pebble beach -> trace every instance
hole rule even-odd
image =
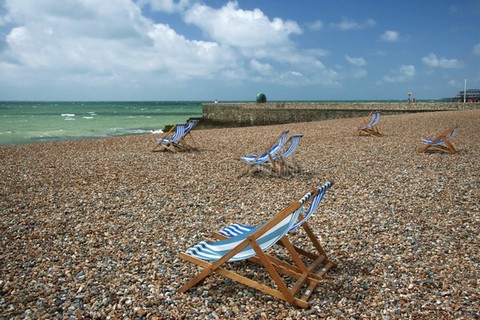
[[[410,319],[480,319],[480,113],[479,109],[382,116],[379,127],[383,137],[358,137],[355,129],[365,119],[355,118],[254,127],[195,130],[191,133],[199,150],[191,152],[152,152],[152,137],[148,135],[0,147],[0,319]],[[310,298],[310,308],[301,309],[260,292],[215,275],[185,293],[176,291],[201,269],[179,258],[179,253],[232,222],[254,224],[265,221],[310,189],[328,181],[336,182],[308,222],[337,267],[329,271]],[[285,129],[303,135],[298,151],[290,160],[302,170],[282,179],[267,170],[239,178],[246,166],[238,157],[261,152]],[[421,138],[434,138],[453,125],[459,126],[453,142],[458,154],[418,153]],[[261,271],[245,262],[232,265],[233,270],[247,270],[249,276],[269,281]]]

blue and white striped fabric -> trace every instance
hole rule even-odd
[[[202,241],[196,245],[186,250],[185,254],[207,261],[214,261],[218,260],[237,246],[249,236],[261,228],[263,224],[243,234],[238,235],[224,240],[212,241],[208,242]],[[257,243],[263,251],[267,250],[283,237],[287,233],[298,218],[300,211],[298,210],[289,215],[261,236],[257,239]],[[254,250],[250,245],[248,246],[228,260],[229,262],[244,260],[252,257],[256,255]]]
[[[290,156],[294,153],[295,153],[299,145],[300,141],[303,136],[304,135],[295,135],[290,138],[290,140],[291,142],[287,150],[283,153],[281,157],[284,159]]]
[[[283,147],[287,140],[288,130],[287,130],[282,133],[282,134],[277,142],[266,152],[259,156],[255,155],[244,156],[240,158],[241,160],[246,162],[250,164],[263,164],[269,161],[269,154],[274,159],[275,159],[277,155]]]
[[[374,126],[376,126],[380,120],[381,114],[381,112],[380,111],[376,111],[374,114],[374,119],[371,125],[371,127]]]
[[[456,132],[456,129],[458,128],[454,128],[449,135],[449,136],[444,139],[437,140],[437,141],[430,139],[422,139],[422,142],[429,145],[436,146],[442,145],[444,142],[449,140],[453,138]]]
[[[312,214],[316,212],[326,192],[333,184],[332,182],[328,182],[323,185],[317,188],[317,193],[313,197],[311,201],[310,205],[300,221],[296,221],[291,227],[289,231],[292,231],[303,224]],[[253,226],[242,224],[230,224],[225,228],[219,231],[219,233],[227,237],[233,237],[241,235],[251,231],[256,228]],[[303,204],[307,202],[310,197],[312,196],[312,192],[307,192],[301,199],[302,206],[296,211],[302,212],[304,207]]]
[[[196,125],[199,121],[200,120],[193,119],[192,120],[188,120],[190,121],[186,124],[185,129],[184,136],[188,134]]]
[[[363,130],[371,128],[371,127],[376,125],[379,122],[381,113],[378,111],[376,111],[372,113],[369,121],[367,125],[359,127],[360,130]]]
[[[155,139],[155,141],[160,142],[167,145],[167,144],[176,142],[180,140],[186,133],[186,124],[178,124],[175,126],[175,130],[173,134],[170,138],[162,138],[164,139],[159,138]]]
[[[232,237],[243,234],[249,232],[255,228],[254,226],[247,225],[235,223],[229,225],[225,228],[219,231],[219,233],[227,237]]]

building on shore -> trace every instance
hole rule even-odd
[[[480,89],[466,89],[468,90],[463,90],[458,93],[456,97],[451,98],[447,98],[441,99],[445,101],[458,102],[464,102],[462,101],[469,102],[480,102]]]

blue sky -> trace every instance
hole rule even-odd
[[[480,88],[480,0],[340,0],[336,1],[306,0],[209,1],[181,0],[0,0],[0,100],[254,100],[257,93],[264,92],[269,100],[335,100],[406,99],[409,91],[418,99],[436,99],[453,96],[463,89],[466,78],[468,88]]]

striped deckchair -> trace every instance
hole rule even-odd
[[[457,130],[457,126],[453,126],[441,134],[441,135],[434,139],[421,139],[421,141],[424,145],[419,151],[420,153],[430,151],[438,151],[446,153],[453,154],[457,152],[451,141],[455,135]]]
[[[312,272],[322,265],[323,267],[315,275],[322,276],[330,269],[336,266],[336,264],[329,260],[326,253],[317,238],[312,231],[307,222],[308,219],[316,212],[328,189],[333,186],[333,182],[328,182],[317,188],[315,195],[310,198],[310,204],[307,210],[305,208],[305,213],[300,215],[299,220],[294,223],[289,230],[289,232],[294,232],[297,228],[302,227],[313,244],[317,251],[316,253],[308,252],[298,247],[294,247],[299,254],[308,258],[311,262],[308,267],[311,273]],[[250,225],[233,223],[218,232],[219,235],[227,238],[234,237],[251,232],[255,227]],[[305,196],[309,196],[308,192]]]
[[[369,116],[367,123],[368,124],[358,127],[357,126],[357,130],[359,135],[368,136],[382,136],[384,135],[379,132],[378,126],[377,126],[380,120],[381,115],[381,111],[372,111]]]
[[[333,186],[333,182],[328,182],[323,185],[317,188],[315,196],[311,197],[310,201],[310,205],[300,220],[294,223],[289,231],[293,231],[304,223],[311,215],[317,211],[318,207],[324,196],[329,188]],[[219,231],[219,233],[227,237],[233,237],[244,233],[249,232],[256,227],[248,225],[234,223]],[[305,196],[309,196],[310,192],[305,195]]]
[[[191,150],[196,149],[195,143],[193,139],[193,135],[191,133],[192,129],[199,123],[199,120],[195,119],[191,119],[186,123],[185,127],[185,131],[183,135],[178,141],[174,143],[175,147],[179,150]],[[190,138],[191,141],[192,139],[192,144],[187,143],[185,139]]]
[[[151,151],[158,151],[169,150],[175,152],[177,152],[173,144],[179,141],[185,134],[186,128],[186,124],[177,124],[161,137],[152,139],[157,143]]]
[[[193,148],[185,142],[186,137],[191,135],[191,131],[199,121],[197,120],[191,120],[185,124],[177,124],[171,128],[168,132],[161,137],[153,139],[155,140],[156,144],[152,151],[156,151],[169,150],[174,152],[181,151],[191,150]]]
[[[289,130],[285,130],[285,131],[281,133],[279,137],[266,149],[266,151],[258,155],[251,155],[240,157],[240,160],[244,161],[249,165],[246,171],[241,174],[240,177],[247,174],[254,170],[253,169],[270,163],[275,171],[277,171],[276,165],[274,161],[279,153],[281,151],[287,140],[287,137]]]
[[[303,136],[302,134],[298,134],[291,136],[285,145],[285,146],[289,145],[287,149],[279,156],[277,157],[277,161],[279,170],[278,174],[284,175],[288,175],[290,171],[298,171],[299,169],[298,165],[295,166],[287,164],[286,159],[288,158],[294,154],[298,148],[300,141]]]
[[[302,213],[304,205],[317,195],[319,189],[313,189],[282,210],[268,221],[243,233],[228,238],[224,237],[213,241],[202,241],[180,254],[181,258],[202,267],[203,271],[179,288],[179,292],[185,292],[213,273],[218,274],[303,308],[307,308],[309,298],[321,280],[321,276],[310,272],[309,268],[304,264],[296,249],[291,243],[286,235],[303,217]],[[249,278],[236,272],[230,268],[231,264],[237,261],[243,261],[248,259],[264,267],[275,285],[271,286]],[[295,264],[290,264],[267,253],[270,248],[277,243],[282,244]],[[294,278],[295,284],[289,287],[285,282],[284,277]],[[238,267],[245,266],[241,263]]]

